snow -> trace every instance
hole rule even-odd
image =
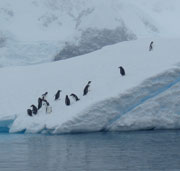
[[[5,0],[0,0],[0,76],[1,80],[0,89],[0,132],[17,133],[32,133],[57,134],[77,132],[116,131],[121,131],[149,129],[180,129],[180,109],[179,105],[180,101],[179,95],[180,91],[180,62],[179,58],[180,28],[179,20],[180,12],[179,8],[180,4],[179,0],[153,0],[149,1],[145,0],[108,0],[93,0],[89,1],[85,0]],[[47,114],[44,107],[38,111],[38,115],[31,117],[27,115],[26,110],[33,104],[37,105],[38,97],[48,90],[48,95],[47,99],[50,103],[52,107],[52,114]],[[77,94],[81,101],[75,102],[70,96],[71,106],[66,106],[64,102],[66,96],[72,93]],[[83,90],[88,81],[92,81],[88,95],[83,96]],[[57,90],[62,90],[61,99],[54,102],[54,96]],[[118,66],[123,66],[126,72],[126,76],[122,77],[119,72]],[[149,45],[152,40],[154,41],[154,47],[153,51],[149,52]],[[56,58],[66,60],[51,62]],[[68,59],[65,58],[76,56],[76,58]],[[71,56],[66,56],[67,51]],[[110,46],[104,46],[109,44],[115,44]],[[63,54],[64,51],[64,56],[57,56]],[[88,53],[80,56],[78,55]]]
[[[106,29],[113,30],[117,28],[126,28],[128,32],[133,34],[137,38],[164,37],[180,37],[179,31],[180,29],[179,18],[180,12],[179,8],[180,4],[179,0],[153,0],[149,1],[145,0],[108,0],[90,0],[92,1],[84,0],[57,0],[10,0],[0,0],[0,59],[1,67],[23,65],[28,65],[49,62],[53,60],[56,54],[62,50],[66,42],[77,43],[81,38],[81,34],[88,29],[102,30]],[[1,36],[5,41],[1,46]]]
[[[95,28],[115,28],[123,22],[127,25],[130,30],[134,30],[134,33],[139,37],[142,33],[142,30],[144,35],[149,36],[153,31],[151,26],[157,27],[157,28],[161,33],[161,28],[169,32],[169,34],[179,34],[179,26],[178,22],[179,8],[179,0],[174,0],[170,1],[166,0],[154,0],[150,1],[142,0],[138,0],[135,2],[132,0],[113,0],[109,1],[101,0],[98,1],[94,0],[89,1],[85,0],[77,0],[75,1],[71,0],[67,1],[63,0],[29,0],[25,1],[21,0],[13,0],[15,1],[7,0],[6,1],[0,0],[1,8],[0,12],[2,16],[1,21],[2,28],[6,29],[10,32],[19,40],[24,41],[63,40],[79,30],[82,30],[90,27]],[[167,25],[167,20],[173,24],[171,25]],[[177,32],[172,32],[173,28]],[[137,27],[134,27],[134,21],[135,23]],[[172,28],[172,25],[177,26]]]
[[[128,41],[111,46],[107,46],[100,50],[88,54],[65,60],[50,63],[18,67],[8,67],[0,69],[0,79],[1,77],[0,92],[1,96],[0,103],[1,107],[0,116],[0,132],[6,131],[12,133],[24,132],[27,133],[44,133],[57,134],[77,132],[116,131],[150,129],[176,129],[180,128],[180,110],[179,106],[180,98],[178,97],[179,91],[180,78],[179,57],[180,51],[179,47],[180,39],[167,39],[157,38],[152,40],[154,41],[154,47],[153,51],[149,51],[149,45],[152,39],[141,39],[134,41]],[[47,99],[52,107],[52,114],[46,114],[43,107],[36,116],[29,117],[25,111],[33,104],[37,105],[37,98],[48,90],[48,95]],[[76,102],[71,98],[71,106],[66,106],[64,102],[65,96],[73,93],[77,94],[81,101]],[[88,95],[83,96],[83,89],[89,80],[92,81]],[[58,89],[62,90],[60,100],[54,101],[53,97]],[[118,66],[123,66],[126,72],[126,76],[122,77],[119,72]]]

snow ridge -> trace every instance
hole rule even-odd
[[[40,125],[38,130],[34,130],[34,133],[56,134],[88,132],[107,131],[118,131],[117,126],[118,128],[118,122],[120,122],[122,116],[126,117],[127,114],[144,104],[145,102],[149,101],[155,97],[157,97],[173,88],[177,83],[180,83],[180,68],[176,68],[170,71],[167,71],[149,79],[144,81],[142,84],[125,93],[121,94],[117,97],[109,98],[103,101],[101,101],[89,107],[87,110],[83,111],[75,117],[59,126],[54,127],[50,127],[47,125],[42,126]],[[11,127],[16,119],[14,116],[14,118],[1,120],[0,123],[0,131],[5,133],[12,132],[13,134],[13,130]],[[27,133],[30,131],[25,129],[21,129],[15,132],[18,133]],[[146,123],[145,126],[138,129],[156,129],[156,126],[152,127],[146,127]],[[132,130],[131,125],[129,125],[129,130]],[[127,124],[125,130],[128,130]],[[180,127],[177,127],[178,130]],[[123,130],[123,126],[121,129]],[[180,117],[179,120],[180,123]],[[169,129],[169,127],[166,128]],[[176,110],[178,109],[173,109]]]
[[[149,101],[155,97],[157,97],[166,92],[171,91],[171,88],[180,82],[180,68],[175,68],[174,70],[168,71],[151,78],[145,81],[139,86],[130,90],[124,94],[121,94],[117,97],[110,98],[91,106],[85,111],[84,111],[76,117],[58,127],[50,133],[56,134],[63,133],[91,132],[102,131],[116,131],[116,127],[112,127],[115,125],[117,126],[117,122],[120,120],[122,116],[126,115],[130,112],[144,104],[145,102]],[[146,128],[146,124],[144,124],[144,127],[138,129],[146,129]],[[148,129],[155,129],[156,125],[154,127],[147,128]],[[128,125],[125,129],[128,130]],[[131,124],[129,128],[131,131]],[[173,110],[178,110],[174,108]],[[170,111],[173,113],[175,111]],[[161,121],[164,122],[164,120]],[[166,128],[169,129],[169,127]]]
[[[156,91],[150,92],[150,94],[146,96],[141,99],[139,99],[139,101],[132,106],[127,109],[127,111],[126,111],[122,114],[120,114],[118,115],[108,122],[102,130],[102,131],[106,131],[110,129],[111,129],[111,127],[113,124],[114,123],[119,119],[120,119],[121,116],[126,114],[126,113],[130,112],[136,108],[137,107],[141,105],[147,101],[147,100],[151,100],[150,99],[155,97],[166,91],[175,85],[180,82],[180,77],[177,78],[177,79],[173,81],[168,84],[163,86],[163,87],[157,89]],[[179,73],[180,75],[180,72],[178,72]]]
[[[9,133],[9,130],[13,123],[16,118],[15,114],[14,116],[6,117],[8,116],[2,117],[0,119],[0,133]]]

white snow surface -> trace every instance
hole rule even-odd
[[[154,40],[154,47],[153,51],[149,51],[149,46],[151,39],[141,39],[134,41],[129,41],[106,47],[100,50],[78,57],[56,62],[29,66],[0,68],[0,75],[1,80],[0,89],[0,132],[5,132],[16,133],[20,132],[31,133],[45,133],[56,134],[82,132],[111,131],[137,130],[148,129],[180,129],[180,64],[179,56],[180,52],[180,39],[160,39],[158,38]],[[37,105],[37,99],[48,90],[48,95],[47,99],[52,107],[52,114],[46,114],[44,107],[38,111],[38,114],[31,117],[27,115],[26,110],[33,104]],[[71,98],[71,106],[66,106],[64,102],[66,96],[72,93],[77,94],[81,101],[76,102]],[[83,89],[88,81],[92,81],[89,93],[83,97]],[[57,90],[62,90],[60,100],[54,102],[54,95]],[[122,77],[119,72],[119,66],[123,66],[126,72],[126,76]]]
[[[129,32],[133,33],[138,38],[145,38],[157,36],[162,37],[180,37],[180,26],[179,22],[180,10],[180,0],[153,0],[149,1],[145,0],[0,0],[0,67],[9,66],[26,65],[52,61],[54,56],[61,50],[66,42],[77,42],[80,38],[81,33],[88,28],[99,29],[116,29],[114,28],[125,26]]]

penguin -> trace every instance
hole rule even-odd
[[[48,101],[44,99],[44,100],[41,101],[45,102],[46,106],[49,106],[50,105]]]
[[[123,67],[122,66],[118,67],[120,68],[120,74],[123,76],[125,76],[125,71]]]
[[[44,92],[46,93],[42,94],[42,99],[45,99],[48,93],[49,92]]]
[[[91,85],[87,84],[84,89],[83,94],[83,96],[87,94],[88,92],[89,86]]]
[[[61,90],[60,91],[59,89],[55,95],[55,100],[58,100],[59,99]]]
[[[27,114],[32,117],[32,110],[31,109],[27,109]]]
[[[38,109],[35,105],[31,105],[32,109],[32,113],[36,115],[38,111]]]
[[[71,96],[77,101],[81,100],[77,97],[78,96],[72,93],[70,96]]]
[[[153,49],[153,44],[154,42],[152,40],[149,46],[149,51],[152,51]]]
[[[38,110],[42,107],[42,103],[43,99],[39,98],[38,99]]]
[[[68,107],[70,104],[70,100],[68,96],[69,95],[66,95],[65,99],[65,103]]]
[[[92,83],[90,82],[92,81],[88,81],[88,84]]]

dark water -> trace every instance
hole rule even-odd
[[[120,171],[118,170],[127,171],[142,171],[146,170],[161,171],[180,171],[180,130],[174,131],[145,131],[135,132],[113,133],[97,133],[85,134],[63,135],[56,136],[38,135],[20,135],[0,134],[0,171],[74,171]]]

